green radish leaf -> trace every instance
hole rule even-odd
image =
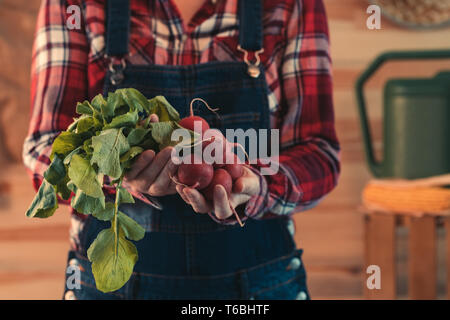
[[[71,195],[71,191],[67,186],[67,184],[70,180],[68,176],[66,175],[63,180],[58,183],[55,187],[57,195],[61,197],[62,199],[67,200],[69,199]]]
[[[158,122],[152,123],[150,124],[151,128],[151,133],[153,138],[159,145],[160,150],[168,146],[173,146],[177,144],[178,143],[171,140],[172,133],[177,127],[177,126],[176,122],[171,121],[167,121],[165,122]]]
[[[71,152],[65,157],[63,161],[64,165],[68,166],[70,162],[73,155],[78,154],[82,152],[82,147],[80,147],[82,146],[78,147]]]
[[[100,198],[104,197],[102,186],[100,182],[94,169],[89,162],[89,161],[83,158],[79,154],[73,155],[69,165],[68,173],[69,177],[76,186],[78,188],[88,195],[95,198]]]
[[[122,187],[118,187],[116,190],[118,193],[118,204],[129,203],[135,203],[134,199],[130,193],[129,194],[128,190]]]
[[[96,127],[96,123],[98,124],[94,117],[90,116],[83,116],[78,120],[77,127],[77,133],[80,133],[88,131],[95,127]]]
[[[135,128],[128,134],[127,139],[130,145],[130,146],[134,146],[138,145],[142,142],[144,138],[150,131],[150,129],[140,128]]]
[[[121,96],[125,102],[130,108],[130,110],[135,111],[142,112],[144,111],[148,113],[150,108],[149,107],[149,102],[144,95],[137,90],[133,88],[126,88],[124,89],[120,89],[116,90],[116,93],[121,95]]]
[[[116,128],[131,127],[135,127],[139,119],[138,114],[139,113],[135,110],[129,112],[125,114],[114,117],[110,123],[104,126],[104,131],[105,129]]]
[[[84,150],[86,154],[90,156],[92,155],[94,150],[93,151],[92,143],[92,139],[89,139],[84,141],[82,149]]]
[[[69,125],[66,131],[69,132],[73,132],[75,131],[77,126],[80,119],[81,118],[73,118],[74,121]]]
[[[152,150],[157,151],[158,149],[158,144],[153,138],[150,134],[145,137],[144,141],[139,144],[139,147],[143,148],[145,150]]]
[[[116,179],[122,175],[122,169],[120,163],[120,157],[123,153],[127,152],[130,148],[127,140],[123,134],[121,129],[109,129],[102,131],[101,134],[92,138],[93,153],[91,161],[92,164],[97,164],[100,172],[111,177],[111,178]]]
[[[58,207],[56,192],[54,187],[48,182],[44,179],[38,191],[29,208],[26,213],[26,217],[48,218],[48,217],[52,216]]]
[[[89,248],[87,252],[89,260],[92,262],[92,270],[95,280],[97,289],[103,292],[110,292],[118,290],[128,281],[132,274],[134,266],[138,258],[137,250],[133,243],[125,239],[124,232],[119,228],[117,236],[112,228],[101,231]],[[117,251],[115,245],[117,242]]]
[[[91,115],[93,114],[94,110],[93,108],[88,101],[84,101],[83,103],[77,103],[76,108],[76,113],[80,114]]]
[[[178,122],[180,119],[179,113],[177,111],[166,99],[164,96],[157,96],[149,100],[150,108],[149,114],[157,114],[160,122],[173,121]]]
[[[127,238],[131,240],[137,241],[142,239],[145,235],[145,229],[136,222],[136,221],[129,217],[124,213],[119,211],[117,217],[119,222],[119,226],[123,231],[126,237]]]
[[[120,157],[120,162],[123,163],[129,161],[138,155],[143,152],[144,149],[138,146],[135,146],[131,147],[129,151],[128,151]]]
[[[110,202],[107,202],[104,208],[99,208],[95,211],[93,212],[93,216],[98,219],[104,221],[111,221],[114,217],[114,211],[115,207],[114,203]]]
[[[106,101],[102,95],[103,94],[98,94],[92,99],[91,104],[94,109],[96,112],[101,114],[104,115],[102,111],[106,106]]]
[[[84,140],[90,137],[91,133],[87,132],[81,133],[68,132],[63,132],[54,140],[52,148],[52,152],[50,158],[52,161],[55,154],[57,152],[60,156],[65,157],[75,149],[83,144]]]
[[[123,115],[129,112],[130,112],[130,107],[127,105],[125,104],[115,109],[115,116]]]
[[[106,102],[103,97],[102,95],[102,98],[103,100],[100,106],[101,108],[101,112],[105,120],[108,122],[114,117],[114,112],[116,105],[111,99],[112,95],[114,95],[114,93],[108,93],[108,96]],[[103,102],[104,100],[104,104]]]
[[[123,106],[125,106],[125,101],[123,100],[121,95],[116,93],[110,92],[109,91],[107,99],[108,109],[111,109],[113,112],[111,116],[113,117],[116,115],[116,111]],[[129,111],[128,109],[127,113]]]
[[[87,214],[94,214],[99,211],[103,210],[105,207],[105,197],[98,198],[90,197],[80,189],[71,187],[75,193],[71,200],[71,207],[80,213]]]
[[[66,176],[67,172],[64,164],[60,157],[56,154],[55,154],[52,162],[45,172],[44,174],[44,178],[51,184],[55,186],[59,184]]]

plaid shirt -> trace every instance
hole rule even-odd
[[[261,192],[247,203],[245,212],[247,216],[258,219],[290,214],[310,208],[336,186],[339,173],[339,146],[335,132],[332,98],[332,86],[328,28],[323,2],[319,0],[265,0],[263,13],[264,52],[262,61],[268,86],[268,99],[271,112],[271,127],[280,129],[280,140],[279,173],[269,176],[260,176]],[[39,187],[44,172],[49,164],[51,145],[55,137],[73,121],[76,102],[92,98],[101,91],[109,61],[105,57],[105,21],[104,0],[43,0],[38,18],[32,60],[31,105],[31,120],[23,151],[24,162],[32,176],[35,188]],[[131,29],[129,49],[130,53],[126,58],[128,65],[146,65],[150,64],[181,65],[204,63],[212,61],[242,61],[242,53],[236,49],[238,35],[237,0],[207,0],[189,23],[183,26],[178,10],[171,0],[131,0]],[[79,5],[82,14],[81,29],[68,30],[65,23],[72,13],[66,9],[71,5]],[[236,223],[231,219],[221,223]]]

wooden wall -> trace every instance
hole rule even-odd
[[[313,298],[361,298],[363,279],[363,231],[361,214],[357,211],[361,191],[370,176],[365,164],[353,88],[356,78],[372,59],[385,50],[398,49],[434,49],[449,46],[450,30],[416,32],[400,29],[382,20],[382,30],[371,31],[366,28],[366,0],[324,0],[328,12],[331,35],[335,90],[334,95],[338,134],[342,144],[342,173],[339,186],[318,208],[295,215],[297,230],[296,240],[299,246],[305,249],[304,258]],[[11,181],[10,197],[0,196],[0,299],[11,298],[22,298],[60,299],[63,287],[64,270],[68,241],[68,215],[66,207],[48,221],[25,219],[24,213],[34,194],[24,170],[18,161],[21,149],[17,149],[8,155],[0,154],[0,181]],[[0,105],[0,131],[7,129],[9,141],[2,140],[5,145],[16,146],[25,134],[22,124],[26,123],[28,108],[28,81],[29,59],[35,14],[39,1],[3,0],[0,4]],[[369,112],[374,127],[377,150],[381,150],[381,90],[386,78],[396,75],[431,75],[445,66],[450,70],[450,64],[442,62],[423,63],[394,63],[382,69],[368,86]],[[20,118],[16,120],[13,115],[18,109]]]

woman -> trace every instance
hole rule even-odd
[[[170,160],[170,148],[156,154],[147,150],[139,157],[126,177],[130,189],[153,197],[163,206],[161,211],[138,200],[135,204],[123,206],[122,210],[146,228],[146,237],[136,244],[140,255],[132,276],[125,286],[113,293],[102,293],[97,290],[85,252],[100,230],[107,227],[103,222],[76,213],[72,215],[71,243],[68,264],[81,266],[81,289],[66,288],[64,298],[73,299],[309,299],[305,270],[301,260],[302,250],[296,249],[291,214],[310,208],[336,185],[339,172],[339,145],[335,135],[327,22],[322,0],[205,0],[187,1],[177,0],[110,0],[70,1],[44,0],[38,18],[32,69],[32,115],[29,132],[24,148],[24,161],[33,175],[34,186],[38,187],[48,163],[52,140],[73,121],[76,102],[123,87],[135,87],[149,98],[163,94],[182,116],[187,114],[189,102],[198,96],[214,106],[220,106],[221,121],[216,125],[222,129],[229,128],[280,129],[280,143],[279,170],[273,175],[260,174],[261,163],[253,165],[237,183],[229,200],[246,223],[242,229],[227,204],[228,200],[224,190],[219,187],[214,191],[214,207],[209,207],[197,190],[177,187],[167,177],[177,169]],[[68,28],[65,24],[73,11],[67,9],[72,5],[80,6],[82,16],[80,28]]]

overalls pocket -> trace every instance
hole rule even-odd
[[[259,287],[250,291],[250,300],[309,300],[310,298],[307,287],[306,280],[306,274],[301,257],[304,250],[298,249],[295,254],[282,265],[278,265],[267,271],[264,276],[268,279],[266,282],[269,286]]]

